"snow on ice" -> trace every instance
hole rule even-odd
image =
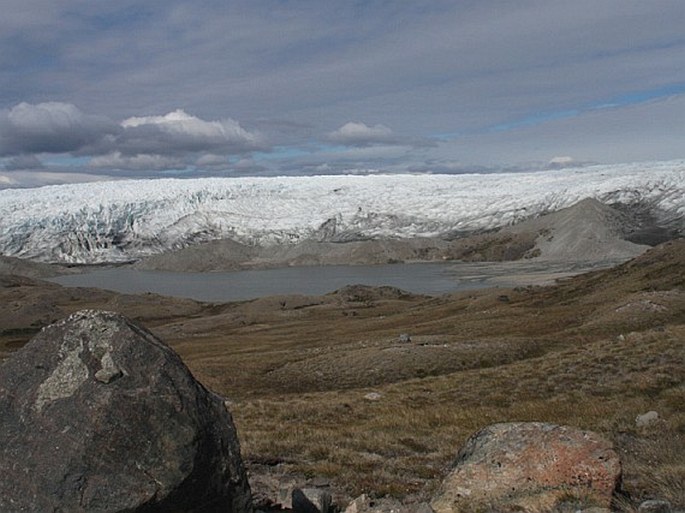
[[[685,211],[685,159],[677,161],[594,166],[541,172],[449,175],[428,174],[261,177],[137,180],[51,186],[33,189],[0,191],[0,254],[53,262],[90,263],[126,261],[211,239],[228,238],[247,244],[294,243],[308,238],[339,241],[366,238],[440,236],[502,226],[571,205],[589,196],[607,203],[639,204],[649,207],[662,222],[682,226]]]

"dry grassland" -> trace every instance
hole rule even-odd
[[[685,239],[660,246],[632,261],[614,268],[568,279],[554,286],[495,289],[435,298],[405,294],[397,290],[349,287],[326,297],[288,296],[222,305],[206,305],[151,296],[137,297],[27,284],[1,288],[4,305],[15,305],[14,326],[1,317],[0,347],[16,348],[47,318],[27,309],[30,303],[50,305],[51,316],[61,315],[84,306],[116,309],[143,322],[179,352],[199,380],[229,399],[241,440],[243,453],[253,476],[328,478],[344,500],[362,493],[393,496],[408,500],[428,497],[436,488],[465,438],[488,423],[518,420],[550,421],[598,431],[614,441],[624,463],[624,510],[631,511],[640,499],[656,497],[668,500],[676,507],[685,508]],[[636,427],[635,416],[656,409],[661,419],[647,428]],[[411,342],[399,341],[402,333],[410,334]]]

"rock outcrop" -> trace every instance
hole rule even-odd
[[[455,513],[459,511],[553,511],[567,502],[578,503],[582,508],[592,506],[608,508],[620,481],[621,469],[619,459],[611,444],[593,433],[569,427],[543,423],[502,423],[488,426],[472,436],[460,451],[454,465],[431,504],[436,513]]]
[[[247,513],[252,511],[251,496],[232,419],[222,400],[200,385],[174,352],[149,332],[116,313],[82,311],[44,329],[0,368],[0,511],[27,512],[216,512]]]

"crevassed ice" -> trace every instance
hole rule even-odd
[[[567,207],[589,196],[610,203],[645,203],[670,223],[685,216],[685,160],[584,167],[542,172],[448,175],[358,175],[135,180],[52,186],[33,189],[0,191],[0,254],[54,262],[89,263],[126,261],[205,240],[228,238],[251,244],[292,243],[308,238],[341,240],[350,238],[435,236],[461,231],[501,227],[547,211]]]

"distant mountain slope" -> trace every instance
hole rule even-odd
[[[335,176],[126,181],[44,187],[37,189],[0,191],[0,254],[49,262],[92,263],[129,261],[211,240],[228,239],[247,245],[281,245],[311,240],[330,242],[395,238],[444,237],[499,228],[538,215],[564,208],[588,197],[610,204],[645,205],[656,221],[682,233],[685,229],[685,161],[673,161],[563,169],[556,171],[470,175],[399,175]]]

